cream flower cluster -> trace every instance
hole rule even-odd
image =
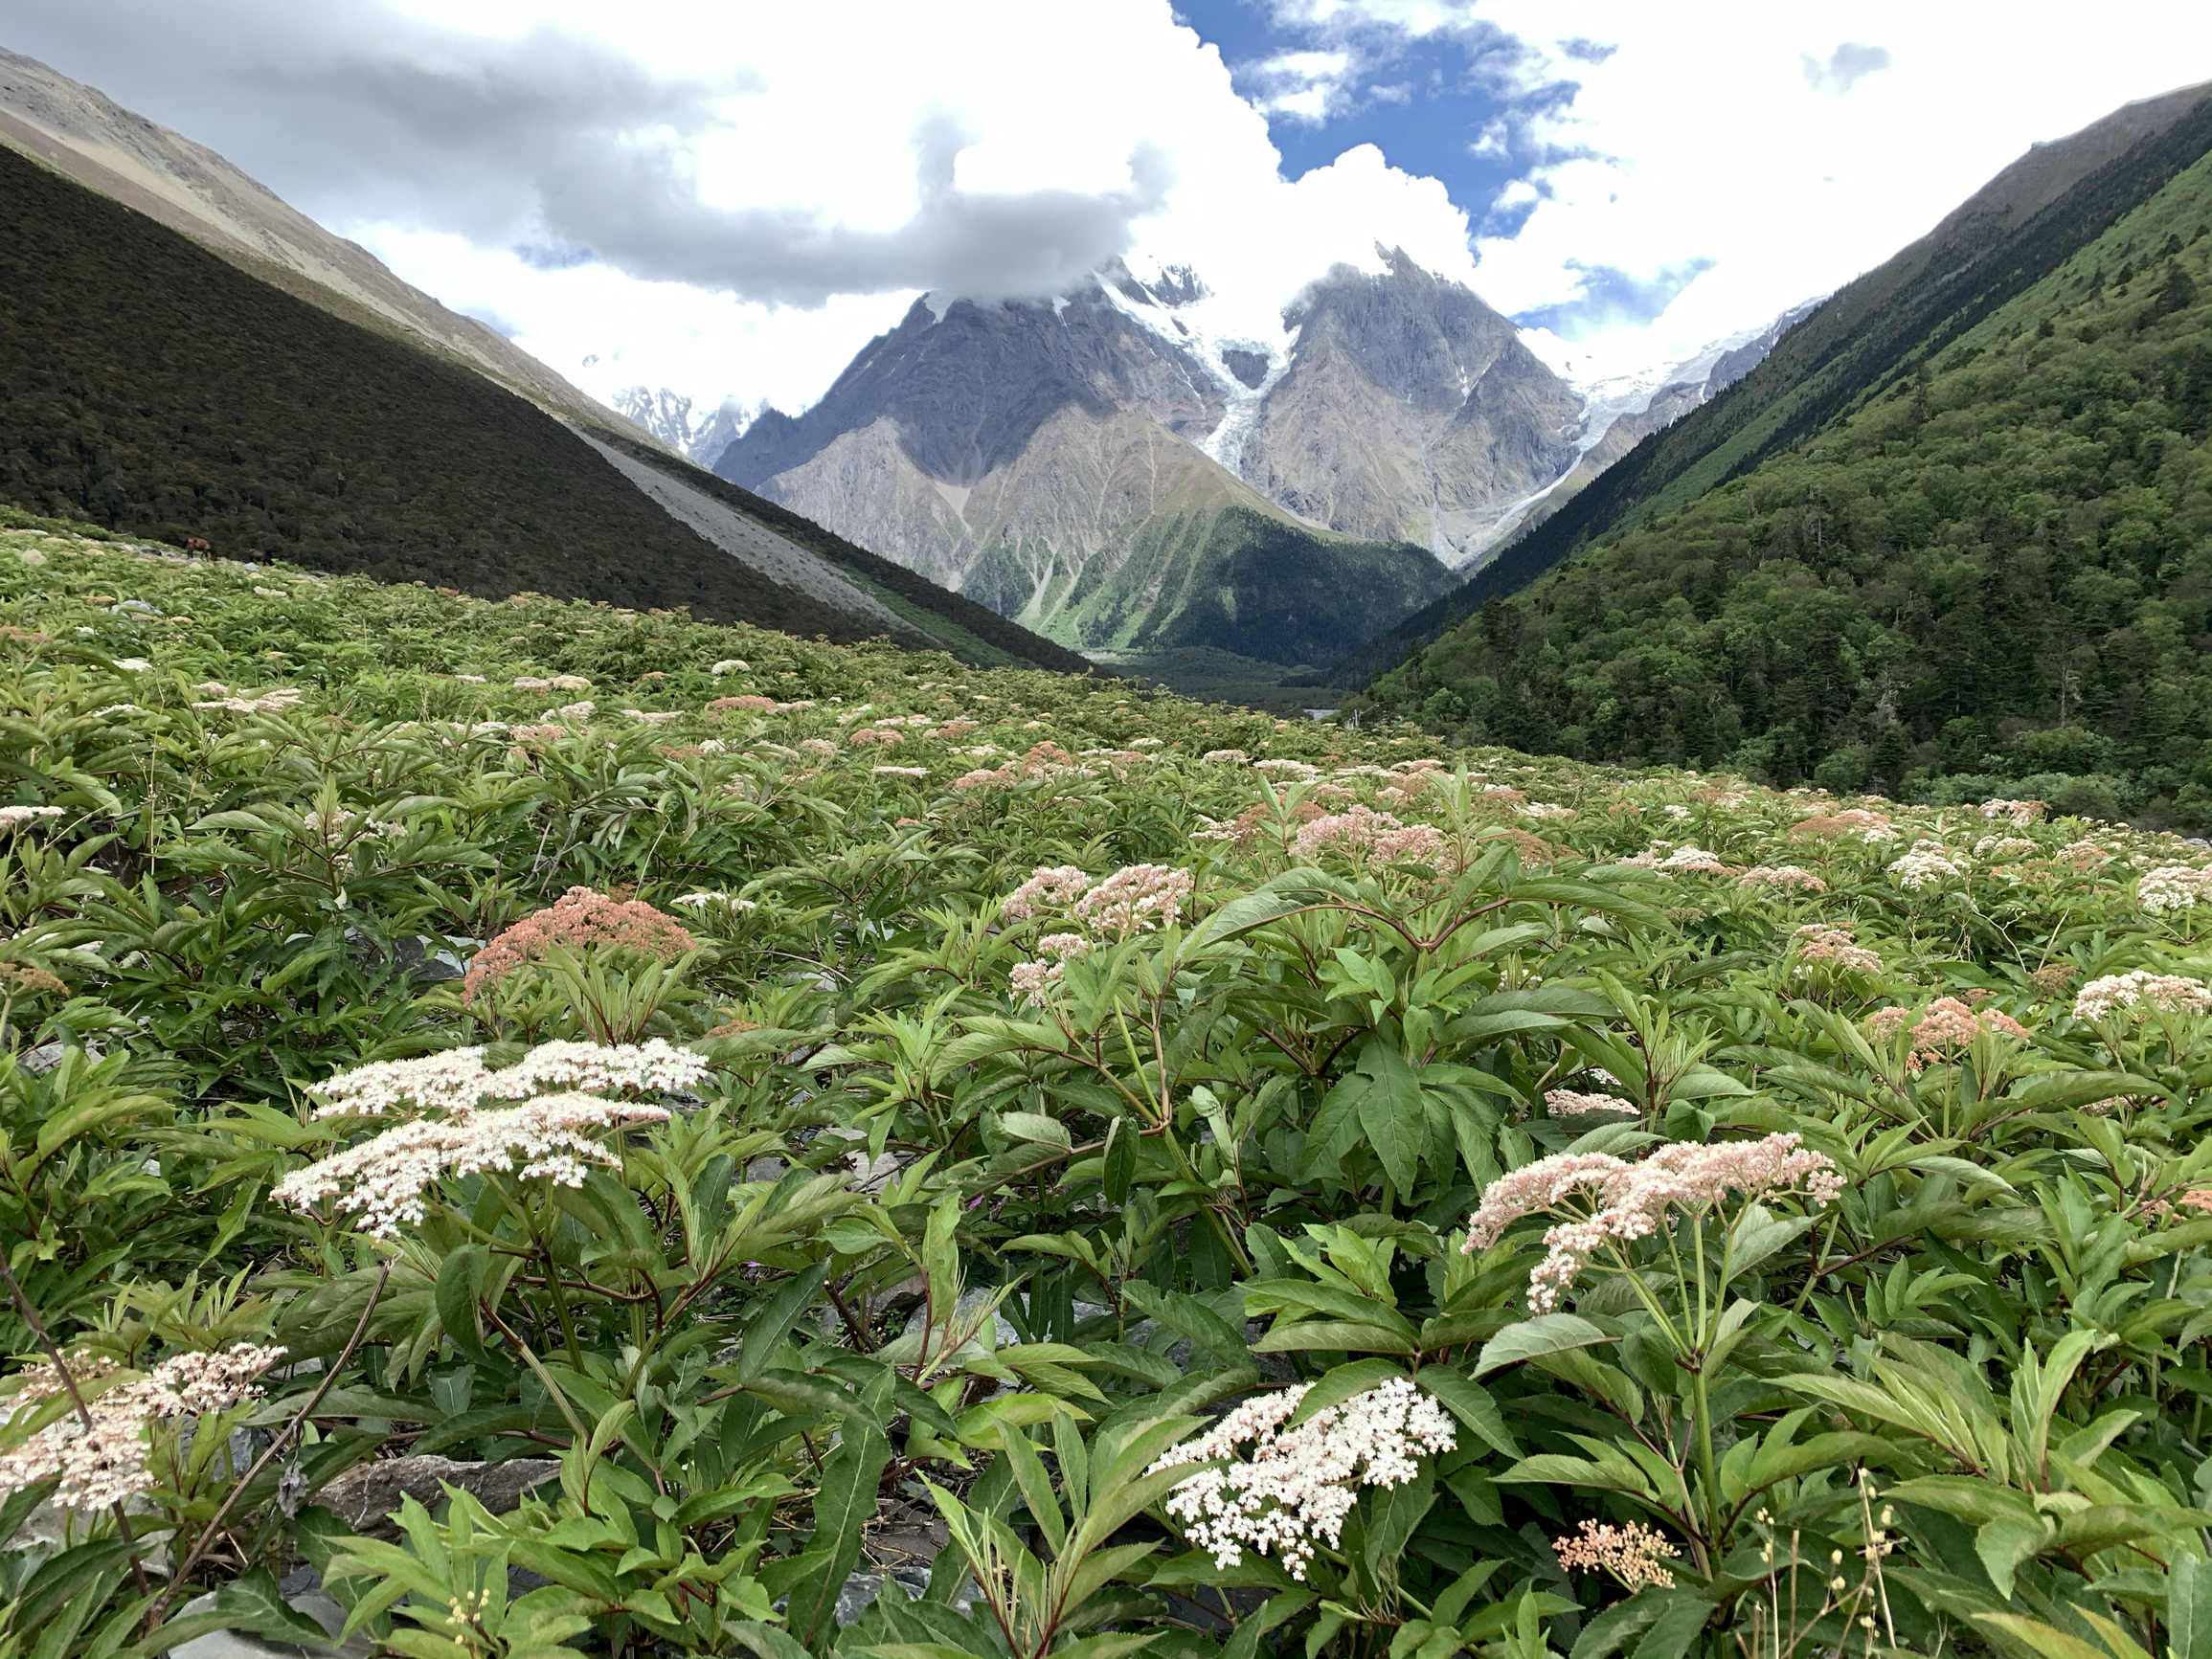
[[[1816,1205],[1831,1202],[1841,1191],[1841,1177],[1827,1155],[1803,1149],[1795,1132],[1748,1142],[1669,1143],[1636,1164],[1604,1154],[1560,1154],[1522,1166],[1492,1182],[1471,1222],[1464,1251],[1487,1249],[1514,1223],[1529,1215],[1553,1214],[1565,1218],[1544,1235],[1548,1254],[1531,1274],[1528,1306],[1536,1313],[1553,1312],[1591,1257],[1601,1249],[1653,1235],[1675,1214],[1695,1215],[1712,1209],[1733,1194],[1755,1199],[1784,1193],[1799,1193]]]
[[[11,805],[0,807],[0,830],[19,828],[35,820],[62,816],[63,809],[52,806]]]
[[[1946,856],[1944,849],[1930,843],[1912,848],[1888,865],[1888,870],[1907,890],[1916,892],[1943,881],[1958,879],[1964,872]]]
[[[359,1216],[359,1231],[378,1238],[395,1239],[403,1226],[421,1222],[425,1214],[423,1194],[440,1177],[498,1172],[529,1178],[543,1177],[569,1187],[581,1187],[589,1165],[612,1166],[616,1161],[593,1137],[608,1130],[667,1121],[669,1113],[662,1108],[607,1101],[580,1093],[544,1096],[513,1109],[410,1121],[288,1175],[272,1191],[273,1199],[305,1212],[328,1199],[339,1213]]]
[[[2095,1020],[2122,1012],[2138,1012],[2145,1008],[2200,1017],[2212,1012],[2212,988],[2200,980],[2178,975],[2161,975],[2139,970],[2123,975],[2103,976],[2088,982],[2077,995],[2072,1010],[2075,1018]]]
[[[1454,1424],[1434,1401],[1405,1379],[1394,1379],[1282,1430],[1312,1385],[1304,1384],[1245,1401],[1206,1433],[1168,1451],[1153,1464],[1151,1473],[1199,1462],[1224,1461],[1177,1484],[1162,1507],[1185,1523],[1192,1544],[1211,1551],[1224,1570],[1241,1564],[1243,1548],[1275,1554],[1294,1579],[1303,1580],[1317,1538],[1334,1547],[1363,1486],[1392,1488],[1416,1478],[1419,1458],[1455,1449]],[[1249,1459],[1236,1455],[1249,1444]]]
[[[704,1057],[656,1037],[642,1044],[603,1045],[579,1042],[553,1042],[533,1047],[515,1066],[495,1070],[485,1065],[483,1046],[459,1048],[407,1060],[372,1063],[331,1078],[313,1090],[330,1102],[316,1116],[383,1115],[403,1108],[457,1113],[470,1112],[484,1100],[521,1101],[551,1090],[595,1092],[624,1089],[653,1091],[689,1089],[705,1078],[711,1066]]]
[[[2164,865],[2148,870],[2139,878],[2136,888],[2138,905],[2146,913],[2156,914],[2190,908],[2212,898],[2212,872],[2186,865]]]
[[[1627,1100],[1603,1092],[1582,1093],[1561,1088],[1546,1090],[1545,1099],[1552,1116],[1560,1118],[1575,1117],[1599,1112],[1618,1112],[1635,1113],[1638,1109]]]
[[[1552,1546],[1563,1568],[1606,1571],[1632,1592],[1647,1586],[1672,1588],[1676,1581],[1671,1571],[1659,1563],[1666,1558],[1679,1558],[1681,1551],[1657,1531],[1633,1520],[1620,1527],[1586,1519],[1580,1523],[1578,1535],[1557,1537]]]
[[[280,712],[297,706],[303,701],[303,692],[292,688],[279,687],[255,695],[223,695],[208,701],[193,702],[189,706],[198,710],[223,710],[245,714]]]
[[[254,1379],[283,1356],[284,1349],[241,1343],[222,1352],[184,1354],[161,1362],[143,1379],[115,1386],[87,1399],[88,1426],[73,1408],[54,1419],[0,1458],[0,1491],[11,1491],[58,1476],[54,1502],[79,1512],[102,1509],[148,1491],[153,1484],[146,1427],[153,1421],[206,1415],[260,1396]],[[43,1363],[28,1368],[4,1422],[11,1429],[67,1390],[54,1365]],[[81,1395],[117,1371],[112,1360],[81,1356],[71,1362],[71,1375]]]

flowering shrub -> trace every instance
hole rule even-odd
[[[470,1002],[523,967],[543,960],[550,950],[578,953],[601,948],[629,953],[662,962],[673,961],[696,948],[697,940],[673,918],[640,900],[619,901],[582,886],[572,887],[553,904],[501,931],[473,960],[463,980],[463,999]]]
[[[1930,808],[1660,769],[1634,773],[1183,701],[1119,680],[1057,678],[522,595],[501,604],[342,578],[316,583],[42,535],[43,567],[0,557],[0,745],[15,780],[0,833],[0,1313],[14,1360],[0,1468],[21,1508],[66,1496],[68,1532],[1,1561],[0,1641],[67,1659],[174,1648],[220,1622],[287,1644],[268,1587],[309,1561],[366,1639],[396,1650],[421,1632],[472,1652],[933,1653],[1050,1659],[1080,1643],[1242,1659],[1664,1648],[1789,1659],[1880,1650],[1985,1652],[2015,1616],[2183,1652],[2208,1446],[2197,1408],[2212,1100],[2203,847],[2017,802]],[[369,1537],[331,1531],[354,1464],[451,1458],[464,1487],[516,1455],[561,1469],[508,1513],[440,1495]],[[927,1604],[844,1593],[945,1549]],[[207,719],[190,705],[280,693],[290,718]],[[237,1388],[192,1393],[184,1358],[239,1354]]]

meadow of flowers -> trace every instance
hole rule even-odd
[[[522,596],[503,602],[169,555],[47,525],[0,532],[0,1658],[149,1655],[220,1627],[293,1646],[446,1656],[651,1651],[894,1659],[1176,1656],[1546,1659],[1991,1652],[2040,1659],[2210,1659],[2212,1187],[2201,1043],[2212,1017],[2212,850],[2012,800],[1935,810],[1676,772],[1631,773],[1194,704],[1143,689]],[[371,1464],[451,1460],[387,1525],[349,1525],[337,1497]],[[483,1474],[536,1459],[525,1496],[487,1503]]]

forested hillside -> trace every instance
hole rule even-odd
[[[1789,451],[1484,608],[1372,685],[1370,705],[1417,715],[1435,730],[1577,756],[1728,766],[1778,783],[1875,790],[1941,801],[2025,794],[2102,816],[2138,816],[2193,831],[2212,822],[2212,160],[2201,160],[2038,283]]]
[[[1765,360],[1718,397],[1646,438],[1560,510],[1503,549],[1461,587],[1370,642],[1320,678],[1322,684],[1361,687],[1498,595],[1513,593],[1587,546],[1646,524],[1810,437],[1923,361],[1931,361],[2132,213],[2212,149],[2212,89],[2197,86],[2132,103],[2065,139],[2033,147],[1921,238],[1843,288],[1785,334]]]

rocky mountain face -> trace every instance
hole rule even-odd
[[[1436,279],[1395,252],[1379,277],[1340,266],[1306,291],[1285,318],[1296,338],[1285,370],[1267,391],[1241,453],[1241,475],[1266,497],[1298,515],[1340,531],[1370,538],[1417,541],[1455,568],[1479,555],[1519,503],[1558,479],[1576,460],[1583,407],[1574,391],[1519,342],[1515,325],[1461,284]]]
[[[1239,327],[1192,271],[1172,268],[1146,280],[1117,263],[1071,295],[1046,303],[916,302],[898,327],[867,346],[821,401],[796,418],[769,409],[713,460],[716,471],[1079,650],[1125,652],[1213,645],[1286,664],[1330,661],[1454,584],[1578,470],[1600,466],[1743,367],[1718,350],[1681,375],[1595,406],[1528,349],[1515,325],[1462,284],[1434,276],[1398,251],[1378,250],[1379,271],[1339,265],[1306,287],[1272,331]],[[1268,593],[1294,564],[1316,614],[1287,616]],[[1605,430],[1625,415],[1640,422],[1605,448]],[[1273,615],[1267,639],[1235,618]],[[1727,345],[1754,357],[1768,344],[1746,337]],[[1201,604],[1199,589],[1230,585]]]

